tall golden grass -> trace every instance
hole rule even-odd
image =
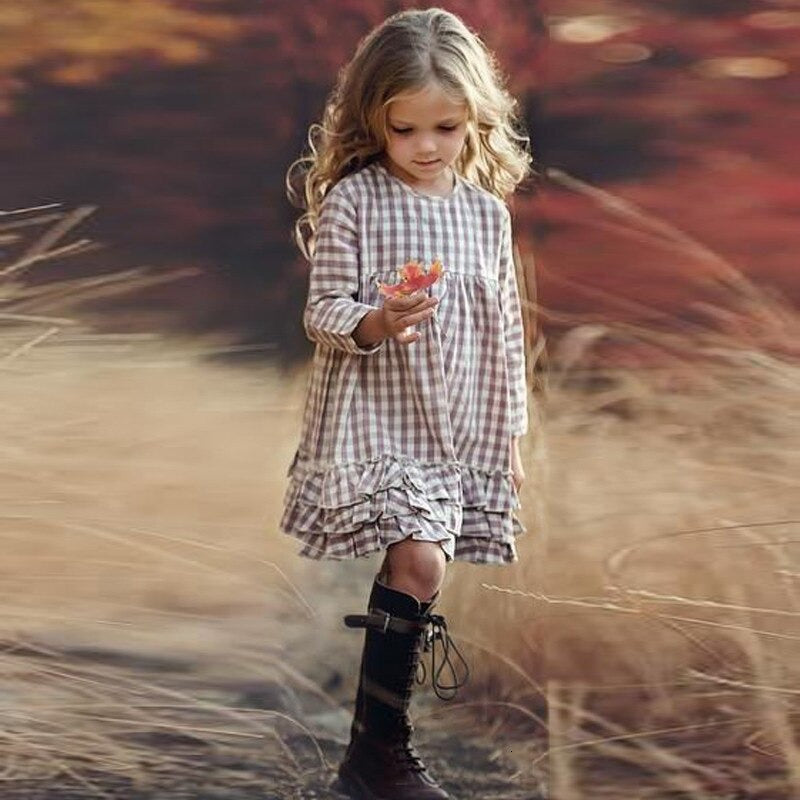
[[[715,281],[717,302],[694,303],[691,322],[674,319],[670,327],[568,317],[536,304],[533,312],[566,329],[542,369],[534,398],[538,421],[524,442],[527,483],[522,487],[523,515],[532,535],[520,540],[521,562],[489,573],[458,565],[451,573],[445,604],[463,626],[468,619],[476,650],[483,654],[476,686],[532,732],[526,745],[516,747],[521,776],[546,768],[551,798],[574,800],[581,798],[791,798],[800,796],[800,625],[800,401],[800,316],[776,291],[758,286],[688,235],[609,194],[553,169],[547,177],[598,202],[598,218],[631,236],[670,250],[706,284]],[[641,368],[612,367],[596,354],[608,342],[640,355]]]
[[[232,790],[292,783],[325,758],[298,718],[262,703],[246,705],[253,686],[299,686],[318,695],[325,707],[336,704],[285,659],[273,622],[288,614],[305,621],[317,616],[291,572],[297,566],[290,545],[272,534],[291,450],[301,375],[231,368],[205,357],[242,349],[216,337],[168,341],[156,334],[98,333],[87,321],[100,314],[87,308],[90,301],[183,276],[183,270],[155,276],[141,269],[69,280],[46,280],[47,266],[94,247],[86,240],[61,243],[93,209],[20,209],[0,217],[0,243],[12,257],[0,270],[0,665],[2,671],[0,745],[0,795],[10,798],[47,787],[51,797],[129,797],[175,775],[189,786],[200,769],[210,781],[204,752],[220,761],[254,749],[265,775],[214,771]],[[169,736],[194,746],[182,757],[158,744]],[[308,753],[286,746],[290,735],[306,737]],[[36,268],[41,280],[22,283],[22,272]],[[118,780],[118,790],[109,790],[109,778]]]
[[[468,694],[420,713],[419,724],[451,726],[465,713],[481,721],[526,786],[546,775],[552,800],[587,798],[792,798],[800,793],[798,736],[799,494],[798,315],[776,293],[762,290],[691,238],[596,189],[555,171],[549,177],[596,200],[623,231],[674,250],[676,259],[691,259],[720,285],[719,303],[695,308],[692,321],[661,327],[565,316],[534,302],[529,309],[563,331],[554,347],[539,349],[532,433],[522,441],[526,467],[519,563],[510,567],[452,565],[441,605],[474,670]],[[0,271],[0,667],[3,672],[0,793],[11,798],[16,786],[65,786],[81,797],[120,797],[175,775],[188,780],[216,760],[253,752],[264,773],[219,770],[236,797],[258,785],[295,786],[330,763],[299,714],[242,702],[243,687],[284,685],[315,694],[321,707],[336,711],[339,702],[321,686],[325,672],[311,663],[325,656],[344,671],[357,658],[358,639],[331,633],[342,612],[361,609],[374,564],[308,564],[295,556],[296,544],[277,532],[286,472],[299,429],[307,371],[225,366],[204,357],[237,349],[220,337],[167,340],[157,334],[97,334],[85,302],[171,277],[138,271],[24,285],[20,274],[93,247],[88,241],[60,242],[91,210],[20,210],[0,217],[0,244],[15,255]],[[610,367],[600,354],[608,342],[648,355],[650,368]],[[186,738],[186,752],[158,745],[166,737]]]

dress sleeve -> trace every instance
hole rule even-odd
[[[499,278],[500,300],[506,347],[506,356],[509,385],[509,397],[511,416],[511,435],[522,436],[528,432],[528,413],[524,331],[512,247],[512,233],[511,216],[508,208],[504,206],[500,251]]]
[[[308,297],[303,315],[303,325],[309,340],[347,353],[367,355],[377,352],[385,345],[384,339],[368,347],[360,347],[351,335],[364,316],[377,307],[356,301],[359,285],[359,255],[356,210],[351,201],[341,192],[332,190],[323,202],[320,212],[315,247],[311,263]]]

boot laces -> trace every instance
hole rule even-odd
[[[429,624],[424,631],[423,652],[431,652],[431,682],[435,693],[441,700],[449,700],[456,696],[457,690],[468,682],[470,671],[468,665],[462,654],[448,632],[446,619],[442,615],[427,613],[421,619]],[[464,673],[463,678],[459,680],[454,664],[450,657],[451,648],[461,663]],[[426,668],[424,663],[420,658],[416,677],[417,683],[421,684],[425,682],[426,674]],[[448,684],[441,681],[441,673],[447,667],[454,682]],[[437,641],[441,643],[441,663],[437,670]],[[423,677],[419,677],[420,670]]]
[[[414,731],[414,727],[407,717],[401,717],[398,721],[397,728],[390,744],[390,750],[399,763],[403,763],[411,770],[417,772],[422,772],[427,769],[411,742],[411,737]]]

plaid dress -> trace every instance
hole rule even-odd
[[[303,321],[306,334],[316,345],[308,384],[299,443],[289,466],[280,530],[303,542],[299,555],[317,559],[348,559],[369,555],[407,537],[439,543],[448,558],[479,563],[506,563],[518,560],[514,538],[527,530],[513,512],[521,506],[510,469],[510,439],[528,432],[523,330],[511,244],[511,217],[503,201],[458,174],[451,194],[440,198],[416,191],[376,161],[340,180],[323,199]],[[411,259],[428,265],[437,257],[443,264],[443,276],[425,292],[440,299],[432,316],[414,326],[422,338],[406,346],[391,338],[362,349],[351,334],[365,314],[383,303],[376,282],[397,283],[397,269]]]

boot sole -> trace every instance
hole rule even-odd
[[[330,787],[331,788],[345,795],[353,800],[389,800],[373,793],[359,781],[350,778],[340,773]]]
[[[330,788],[341,793],[354,800],[393,800],[393,798],[375,794],[360,780],[355,776],[351,776],[340,770],[337,777],[330,786]]]

